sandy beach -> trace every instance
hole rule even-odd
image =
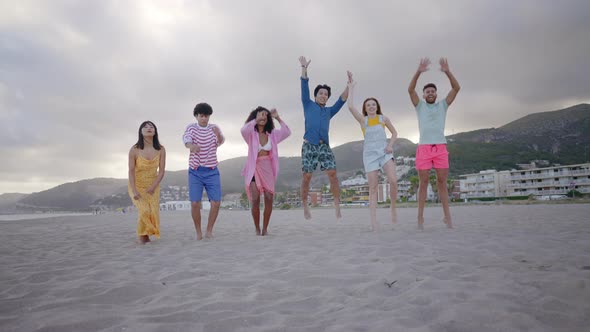
[[[342,223],[336,223],[331,209],[312,209],[313,221],[304,221],[302,210],[274,211],[268,237],[255,236],[249,211],[221,211],[212,240],[196,241],[189,211],[166,212],[161,215],[162,238],[144,246],[135,243],[136,214],[127,214],[59,217],[47,219],[0,221],[0,331],[424,331],[587,331],[590,324],[590,205],[564,205],[505,205],[452,207],[456,230],[447,230],[441,220],[442,212],[439,207],[426,208],[425,232],[417,231],[415,222],[416,208],[398,209],[399,224],[392,227],[388,222],[388,209],[378,209],[378,218],[383,226],[380,233],[369,232],[368,209],[344,209]]]

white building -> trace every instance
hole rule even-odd
[[[558,195],[565,195],[571,190],[576,190],[585,194],[590,194],[590,163],[584,164],[569,165],[522,170],[514,170],[510,171],[510,181],[507,187],[508,196],[524,196],[533,195],[537,196]]]
[[[397,156],[399,157],[395,157],[395,161],[398,166],[400,165],[415,166],[415,157],[411,157]]]
[[[398,189],[397,194],[398,194],[398,198],[403,197],[408,197],[410,192],[411,182],[406,180],[402,181],[398,181],[397,184]]]
[[[485,170],[478,173],[462,175],[460,175],[460,197],[464,199],[477,198],[484,198],[503,197],[507,196],[507,186],[510,181],[510,171]]]
[[[569,165],[520,170],[502,171],[488,170],[473,174],[460,175],[460,186],[461,198],[484,198],[518,196],[527,196],[531,195],[538,196],[565,195],[571,190],[576,190],[584,194],[590,194],[590,163],[583,164]]]
[[[430,183],[428,183],[427,188],[427,193],[426,200],[429,201],[434,201],[436,197],[436,195]],[[419,188],[416,188],[416,190],[415,194],[408,198],[408,201],[416,201],[418,200]],[[399,187],[398,185],[398,189],[399,191]],[[399,198],[399,193],[398,196]]]
[[[369,181],[362,176],[363,175],[359,175],[353,178],[350,178],[341,182],[341,185],[344,186],[351,186],[366,185],[368,182]]]
[[[160,203],[160,211],[166,211],[187,210],[191,210],[191,202],[189,201],[168,201],[164,203]],[[201,202],[202,206],[202,209],[207,210],[211,209],[210,208],[210,202],[208,201],[203,201]]]
[[[231,193],[233,194],[228,194],[224,195],[220,206],[223,207],[238,207],[242,205],[240,203],[241,199],[241,194],[239,193]]]

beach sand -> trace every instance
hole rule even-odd
[[[197,241],[189,211],[164,212],[161,216],[162,238],[144,246],[136,244],[136,214],[119,214],[10,221],[0,221],[0,331],[397,331],[590,331],[590,205],[523,205],[461,206],[452,208],[455,230],[448,230],[441,221],[441,207],[426,208],[425,232],[416,230],[416,208],[398,209],[398,224],[393,227],[387,223],[389,209],[378,209],[378,218],[383,226],[380,233],[369,232],[368,209],[343,209],[343,221],[337,224],[330,209],[312,209],[313,221],[304,221],[302,210],[274,211],[268,237],[256,237],[249,211],[221,211],[214,232],[216,239]]]

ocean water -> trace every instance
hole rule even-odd
[[[51,218],[55,217],[74,216],[83,216],[92,215],[92,213],[37,213],[33,214],[14,214],[0,215],[0,221],[26,220],[35,219]]]

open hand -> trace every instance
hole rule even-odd
[[[212,127],[211,128],[213,132],[216,136],[220,136],[220,132],[221,134],[219,127],[215,126],[217,125],[212,125]]]
[[[442,58],[439,60],[440,66],[440,70],[445,73],[449,72],[450,71],[447,59],[446,58]]]
[[[354,87],[356,84],[356,83],[353,79],[353,74],[349,71],[347,71],[348,81],[347,80],[347,85],[349,88],[349,89]]]
[[[277,112],[276,108],[272,108],[270,111],[271,117],[275,119],[278,119],[279,117],[278,110]]]
[[[195,154],[200,152],[200,148],[199,145],[192,143],[189,148],[191,153],[195,153]]]
[[[304,56],[300,56],[299,59],[301,66],[307,68],[311,61],[311,58],[308,62]]]
[[[418,66],[418,71],[421,73],[425,72],[429,70],[429,66],[431,62],[430,62],[429,58],[422,58],[420,61],[419,68]]]

